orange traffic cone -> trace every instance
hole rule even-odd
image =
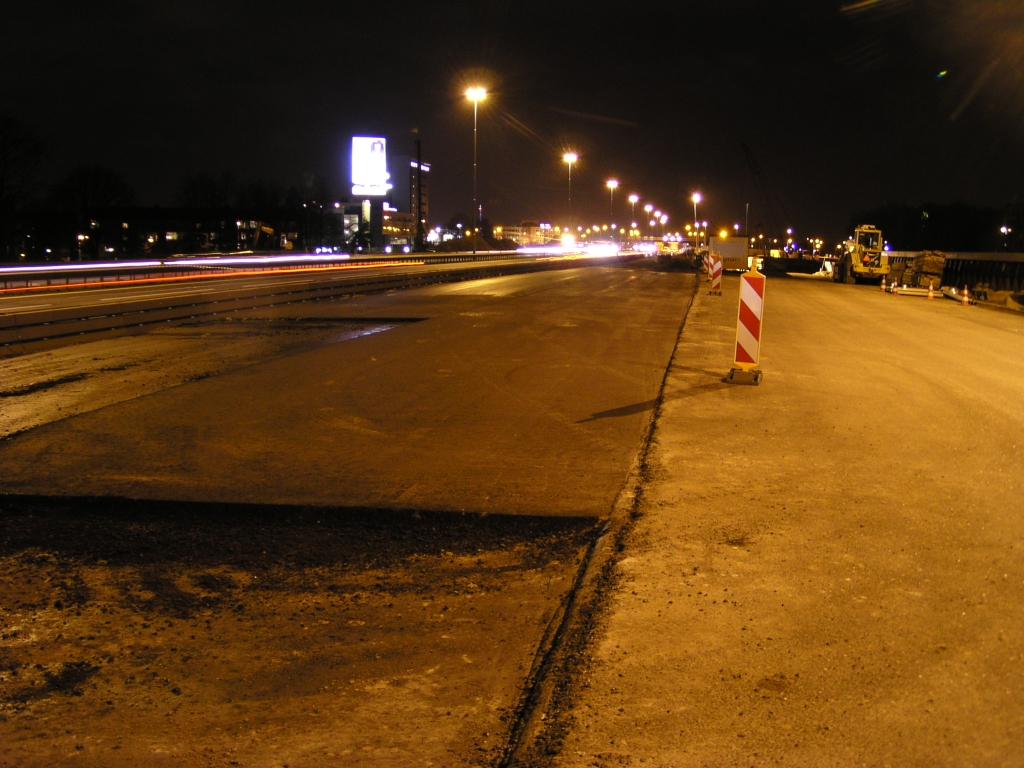
[[[880,284],[880,288],[883,293],[886,292],[886,281],[884,275],[883,276]]]
[[[966,284],[962,296],[961,302],[962,306],[970,306],[970,297],[968,287]]]
[[[927,298],[929,300],[934,300],[934,295],[933,284],[931,280],[929,283]]]

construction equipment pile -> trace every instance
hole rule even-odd
[[[919,254],[908,264],[904,273],[902,282],[909,286],[926,288],[931,284],[937,289],[941,284],[946,257],[944,253],[935,251],[926,251]]]
[[[890,281],[904,286],[927,288],[931,285],[937,289],[941,284],[946,257],[944,253],[935,251],[925,251],[916,255],[912,260],[892,263],[890,269]]]

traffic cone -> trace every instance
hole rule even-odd
[[[968,287],[966,284],[962,296],[961,302],[962,306],[970,306],[970,297]]]
[[[884,275],[883,275],[880,286],[880,289],[883,293],[886,292],[886,281]]]
[[[931,280],[929,283],[927,298],[929,300],[934,300],[934,296],[933,283]]]

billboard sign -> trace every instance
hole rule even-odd
[[[386,139],[381,137],[353,136],[352,141],[351,172],[352,184],[352,195],[357,196],[386,196],[392,187],[387,169],[386,150]]]

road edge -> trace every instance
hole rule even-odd
[[[698,271],[679,326],[639,448],[622,488],[616,498],[606,527],[594,541],[580,566],[574,586],[563,597],[562,604],[552,623],[559,622],[555,630],[546,632],[536,655],[533,673],[528,677],[510,725],[506,746],[496,768],[536,767],[546,764],[557,755],[571,725],[572,709],[581,675],[590,664],[590,650],[604,623],[611,594],[618,582],[617,565],[624,553],[630,534],[641,517],[644,494],[652,473],[649,460],[662,407],[666,385],[674,364],[684,329],[703,282]]]

